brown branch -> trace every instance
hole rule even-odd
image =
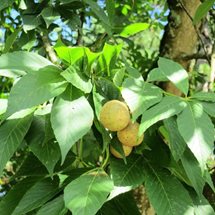
[[[193,53],[195,54],[187,55],[182,55],[176,59],[190,60],[195,59],[197,60],[198,59],[204,59],[209,60],[207,59],[211,56],[210,55],[206,55],[201,53]]]

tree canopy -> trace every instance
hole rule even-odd
[[[215,23],[214,0],[181,0],[177,1],[105,0],[2,0],[0,7],[0,175],[0,215],[36,214],[69,215],[131,215],[149,214],[168,215],[213,215],[215,207],[215,175],[214,136],[215,98],[214,89],[215,67]]]

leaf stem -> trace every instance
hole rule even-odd
[[[106,152],[106,157],[102,165],[100,166],[104,169],[106,167],[109,160],[110,153],[109,152],[109,147],[106,147],[105,154]]]

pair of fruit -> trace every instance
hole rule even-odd
[[[117,131],[117,136],[119,140],[122,144],[122,146],[125,156],[127,156],[132,152],[133,146],[136,146],[140,144],[143,140],[143,135],[141,135],[138,139],[138,135],[139,125],[137,122],[132,123],[130,119],[130,115],[129,110],[126,104],[120,101],[116,100],[112,100],[108,102],[102,107],[100,114],[100,121],[104,127],[111,131]],[[122,157],[119,152],[118,152],[112,147],[110,147],[110,150],[113,155],[118,158],[122,158]]]

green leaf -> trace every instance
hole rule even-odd
[[[38,157],[38,158],[43,164],[47,169],[52,176],[53,172],[55,166],[60,158],[60,150],[58,144],[54,141],[40,142],[32,141],[30,147],[31,151],[35,154],[34,155]]]
[[[84,56],[85,58],[86,56],[88,69],[90,72],[92,64],[96,61],[96,59],[100,56],[101,52],[96,52],[96,53],[91,51],[89,48],[85,47],[84,48]]]
[[[213,149],[214,135],[214,127],[210,119],[206,113],[204,113],[202,105],[199,103],[188,103],[187,107],[184,110],[178,117],[177,122],[179,131],[181,135],[184,139],[190,149],[193,153],[197,159],[203,172],[206,167],[206,162],[208,158],[212,153]],[[189,127],[187,123],[187,122],[189,122]]]
[[[205,183],[205,181],[203,177],[202,176],[201,167],[200,169],[199,164],[198,162],[191,152],[187,149],[181,158],[181,161],[185,171],[196,192],[197,192],[199,196],[202,194]]]
[[[121,156],[125,164],[127,164],[126,157],[123,149],[123,145],[122,145],[117,137],[118,136],[116,136],[112,138],[110,142],[110,146],[114,148],[112,149],[115,149]]]
[[[208,12],[212,7],[215,1],[213,0],[205,0],[197,9],[193,19],[193,23],[196,24],[204,17],[205,17]]]
[[[141,80],[132,78],[127,78],[123,83],[122,89],[121,93],[132,114],[132,119],[135,120],[150,107],[157,103],[161,101],[162,97],[162,93],[160,89],[157,87],[149,83],[147,83]]]
[[[182,182],[183,182],[192,187],[192,184],[187,176],[187,175],[180,161],[178,162],[176,162],[174,158],[171,155],[170,159],[171,159],[169,163],[168,164],[167,169]]]
[[[54,66],[52,63],[45,58],[35,53],[22,51],[15,51],[17,52],[7,53],[0,56],[0,70],[4,69],[15,70],[20,70],[28,72],[26,73],[30,72],[37,71],[45,67],[50,66]]]
[[[144,112],[143,113],[139,130],[139,134],[141,134],[146,131],[149,127],[159,121],[170,117],[179,113],[185,108],[187,104],[179,97],[171,97],[167,96],[163,98],[160,103],[152,107]]]
[[[15,84],[11,90],[10,95],[8,101],[8,106],[7,113],[6,113],[8,116],[18,111],[28,108],[30,108],[43,103],[56,96],[62,93],[66,88],[67,84],[65,80],[61,75],[60,76],[59,70],[54,67],[49,67],[42,69],[33,74],[28,74],[23,77]]]
[[[197,100],[212,102],[215,102],[215,93],[211,92],[199,92],[195,94],[190,98],[198,99]]]
[[[97,117],[99,119],[100,112],[103,105],[103,101],[107,100],[105,98],[105,97],[98,92],[97,93],[97,89],[96,85],[94,85],[93,90],[92,94],[93,92],[93,94],[94,110]]]
[[[93,13],[98,17],[106,31],[110,36],[112,35],[112,31],[108,16],[105,14],[104,10],[99,7],[97,3],[91,0],[84,0],[85,3],[88,4]]]
[[[126,38],[134,35],[140,32],[149,28],[150,24],[148,23],[133,23],[135,24],[131,24],[123,28],[121,32],[120,31],[120,36],[121,36]]]
[[[84,48],[82,47],[68,47],[63,44],[61,40],[58,40],[58,41],[54,47],[55,50],[60,59],[64,60],[70,64],[71,65],[84,56]]]
[[[209,115],[213,117],[215,117],[215,103],[203,102],[200,104],[203,106],[203,110]]]
[[[3,9],[8,7],[12,5],[15,1],[16,0],[1,0],[0,9],[0,11],[3,10]]]
[[[0,69],[0,76],[9,77],[10,78],[14,78],[14,79],[18,77],[18,76],[22,76],[26,74],[26,72],[19,70],[14,70]]]
[[[143,161],[142,156],[133,154],[126,158],[127,164],[125,164],[123,160],[120,160],[112,157],[110,161],[110,168],[111,174],[113,178],[114,184],[116,186],[130,186],[135,187],[143,183],[145,176],[143,170],[142,171],[143,165]]]
[[[0,99],[0,115],[1,115],[6,112],[8,100],[6,99]]]
[[[29,115],[23,118],[14,119],[6,120],[0,127],[0,149],[1,147],[0,154],[0,175],[2,175],[2,171],[7,163],[23,140],[25,135],[27,132],[30,126],[32,119],[32,115]]]
[[[25,194],[37,181],[41,180],[41,178],[39,177],[29,177],[22,180],[13,186],[13,187],[7,194],[0,202],[0,207],[1,215],[12,215],[13,213],[13,212]]]
[[[111,70],[115,72],[113,79],[113,83],[118,87],[121,87],[122,85],[125,74],[125,68],[119,68],[121,69]]]
[[[209,203],[207,199],[202,195],[201,196],[197,196],[193,191],[191,194],[190,192],[190,195],[193,200],[194,205],[194,209],[195,215],[214,215],[215,213],[214,209],[212,207]]]
[[[126,192],[128,193],[124,193],[116,197],[110,201],[107,201],[98,212],[96,215],[135,215],[140,215],[140,213],[138,209],[136,201],[134,200],[134,196],[132,192]]]
[[[58,192],[59,192],[58,184],[58,180],[51,180],[50,178],[46,178],[36,183],[31,187],[26,192],[19,200],[20,200],[11,214],[11,215],[15,215],[26,214],[31,211],[41,206],[53,197]]]
[[[187,95],[189,87],[188,76],[188,75],[185,69],[179,64],[171,60],[164,58],[160,57],[158,63],[159,69],[165,77],[166,77],[182,92],[186,95]]]
[[[61,73],[62,76],[69,82],[74,86],[82,91],[86,93],[90,93],[92,89],[92,86],[91,81],[81,70],[80,66],[80,62],[78,61],[73,64],[74,65],[69,66],[66,70]]]
[[[23,28],[25,32],[36,29],[41,23],[40,16],[34,15],[22,15],[23,24]]]
[[[108,76],[110,76],[110,71],[115,67],[116,61],[117,58],[122,48],[122,44],[116,45],[111,45],[107,43],[106,42],[103,48],[102,54],[100,56],[98,62],[99,60],[99,72],[103,72],[107,71]]]
[[[114,24],[115,14],[115,1],[113,0],[106,0],[106,7],[108,15],[109,22],[111,26],[114,26],[115,22]]]
[[[159,169],[153,166],[152,166],[147,160],[144,168],[145,176],[146,174],[145,181],[145,186],[147,194],[148,197],[157,214],[162,215],[175,215],[194,214],[192,200],[189,195],[187,191],[177,179],[177,178],[170,174],[166,171],[162,169]]]
[[[101,207],[104,203],[105,202],[108,195],[113,188],[113,183],[109,177],[105,172],[95,171],[96,172],[91,172],[87,174],[85,174],[73,181],[67,186],[66,187],[64,191],[64,198],[66,206],[71,211],[73,215],[89,215],[96,214],[96,213]]]
[[[58,97],[54,103],[51,114],[51,119],[52,127],[54,131],[55,135],[60,147],[62,156],[62,163],[64,160],[66,155],[73,145],[89,131],[92,125],[94,116],[93,111],[87,99],[83,96],[74,99],[78,92],[74,90],[73,92],[68,92],[68,94]]]
[[[101,99],[100,97],[102,104],[103,104],[109,100],[115,100],[113,99],[119,100],[119,99],[121,96],[119,88],[116,87],[113,83],[113,82],[107,79],[102,79],[102,78],[97,81],[96,82],[96,90],[99,95],[100,93]],[[102,98],[103,96],[104,100]]]
[[[56,20],[60,18],[60,15],[54,8],[50,7],[46,7],[48,8],[44,8],[41,13],[42,16],[46,24],[47,28]]]
[[[186,147],[186,144],[184,140],[180,134],[178,130],[177,123],[176,124],[176,119],[174,117],[170,117],[170,118],[164,120],[164,125],[167,130],[169,138],[169,146],[172,154],[176,162],[177,161],[181,158],[181,157],[183,154]]]
[[[67,209],[65,207],[64,202],[63,195],[61,195],[59,196],[53,200],[47,203],[40,209],[39,210],[36,214],[37,215],[63,215],[67,213]]]
[[[158,81],[168,81],[168,79],[162,72],[159,68],[155,68],[153,69],[149,72],[149,73],[147,77],[147,81],[149,82]]]
[[[37,157],[32,154],[34,153],[28,153],[26,156],[28,157],[24,159],[23,162],[16,172],[16,177],[29,177],[35,176],[39,177],[43,176],[43,177],[48,175],[48,172],[44,165],[41,163]],[[33,170],[35,171],[32,171]]]
[[[13,33],[9,36],[8,36],[6,40],[5,45],[3,52],[3,53],[7,53],[13,45],[17,37],[21,30],[21,28],[17,28],[19,29],[15,29]]]

